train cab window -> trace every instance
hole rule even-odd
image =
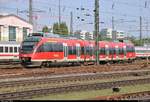
[[[3,52],[3,47],[1,45],[0,50],[0,52]]]
[[[14,47],[14,52],[17,53],[17,47]]]
[[[9,47],[9,52],[13,53],[11,52],[13,52],[13,47]]]
[[[8,53],[8,47],[5,47],[5,53]]]

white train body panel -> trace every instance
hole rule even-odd
[[[137,46],[136,48],[135,46],[136,57],[140,57],[143,58],[150,57],[150,47],[141,46]]]
[[[11,41],[7,42],[0,42],[0,61],[4,61],[3,60],[5,61],[6,60],[19,60],[19,51],[20,43],[15,42]]]

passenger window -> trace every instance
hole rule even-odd
[[[17,53],[17,47],[14,47],[14,52]]]
[[[13,53],[11,52],[13,52],[13,47],[9,47],[9,52]]]
[[[81,47],[81,53],[83,56],[84,52],[84,47]]]
[[[0,52],[3,52],[3,47],[0,47]]]
[[[8,47],[5,47],[5,53],[8,53]]]
[[[42,44],[37,50],[37,52],[63,52],[63,45],[59,43],[44,43],[46,44]]]
[[[116,51],[114,47],[113,50],[113,54],[116,54]]]
[[[69,54],[69,55],[73,55],[73,46],[68,46]]]
[[[100,48],[100,54],[105,54],[105,48]]]
[[[109,48],[109,52],[111,55],[115,53],[114,52],[113,48]]]

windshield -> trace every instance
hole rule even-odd
[[[24,53],[32,53],[36,45],[40,40],[40,38],[34,37],[30,37],[26,39],[22,42],[21,52]]]

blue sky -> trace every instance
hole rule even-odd
[[[149,36],[149,31],[146,31],[146,29],[149,29],[150,23],[150,11],[149,13],[150,7],[150,0],[100,0],[100,21],[105,23],[99,25],[101,30],[101,28],[110,27],[111,29],[112,22],[111,24],[112,18],[112,16],[114,16],[115,22],[115,29],[121,30],[125,31],[129,36],[133,35],[137,37],[139,36],[139,25],[139,17],[142,16],[143,20],[143,25],[142,29],[144,30],[143,32],[143,36],[145,37]],[[74,27],[73,25],[74,30],[78,30],[80,29],[90,31],[90,32],[94,30],[94,25],[88,23],[94,23],[94,12],[93,14],[94,6],[94,0],[61,0],[61,11],[62,19],[60,20],[67,22],[68,27],[70,24],[70,13],[72,10],[73,14],[73,21]],[[51,26],[53,23],[58,21],[58,0],[33,0],[33,6],[35,11],[40,10],[45,11],[41,13],[37,12],[34,12],[34,15],[37,16],[37,20],[33,21],[37,24],[37,28],[40,29],[45,25],[47,25]],[[17,14],[17,8],[21,11],[27,11],[28,9],[28,0],[0,0],[0,12],[3,13],[7,12],[10,13]],[[28,20],[28,13],[24,12],[25,13],[19,13],[18,15],[23,18],[27,20]],[[92,16],[85,16],[85,14],[89,14]],[[85,10],[80,10],[81,8],[85,8]],[[148,24],[148,28],[145,27],[147,27],[147,23],[145,22],[149,22]],[[81,21],[81,19],[83,19],[86,21]],[[77,17],[81,17],[78,20]],[[76,9],[79,8],[79,10]]]

